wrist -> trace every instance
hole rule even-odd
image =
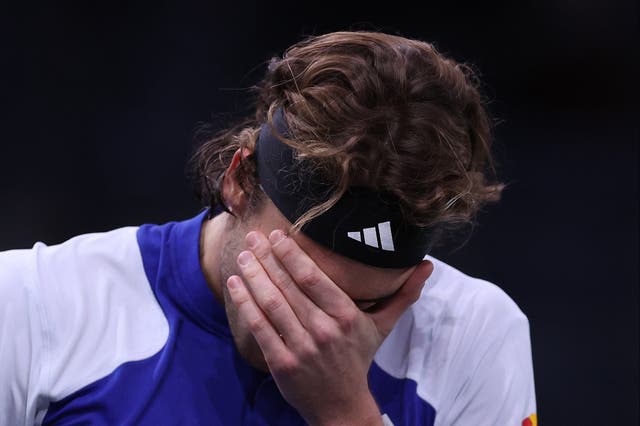
[[[307,418],[308,426],[384,426],[382,415],[372,395],[369,393],[347,407],[336,408],[336,410],[326,414],[331,414],[328,417],[320,416],[312,420]]]

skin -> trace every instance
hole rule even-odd
[[[233,178],[241,156],[247,156],[249,151],[236,151],[223,183],[223,197],[235,216],[223,213],[204,223],[201,235],[201,262],[205,276],[216,298],[224,304],[235,344],[243,357],[255,367],[271,373],[285,399],[312,425],[382,425],[380,412],[368,388],[367,374],[375,353],[401,315],[419,296],[425,281],[433,271],[433,264],[427,260],[414,267],[402,269],[375,268],[338,255],[311,240],[301,233],[287,234],[290,224],[268,198],[256,209],[248,206],[248,196]]]

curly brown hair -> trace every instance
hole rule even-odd
[[[209,205],[220,203],[219,177],[227,167],[234,152],[240,148],[254,149],[260,126],[271,119],[276,108],[283,108],[292,139],[284,141],[297,151],[299,160],[311,162],[335,185],[335,196],[304,214],[294,225],[299,226],[328,209],[352,186],[362,186],[394,194],[406,220],[413,225],[453,230],[472,223],[476,214],[487,202],[498,201],[505,184],[495,181],[495,169],[491,151],[491,124],[476,76],[470,67],[446,57],[427,42],[378,32],[337,32],[308,38],[288,48],[282,58],[273,58],[263,79],[256,87],[255,115],[239,125],[210,137],[199,147],[191,161],[200,200]],[[244,188],[253,194],[257,182],[253,156],[238,167],[236,177]]]

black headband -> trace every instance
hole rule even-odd
[[[404,220],[398,204],[392,196],[361,187],[351,187],[333,207],[302,226],[302,231],[312,239],[339,254],[372,266],[387,268],[402,268],[416,265],[425,257],[435,234],[431,230],[410,225]],[[334,189],[332,184],[323,180],[321,176],[313,170],[312,163],[307,160],[301,161],[295,158],[294,150],[288,145],[280,141],[276,133],[286,138],[291,137],[281,108],[276,110],[273,117],[274,128],[267,123],[262,126],[256,146],[255,153],[259,180],[264,191],[284,216],[293,223],[311,208],[329,199]]]

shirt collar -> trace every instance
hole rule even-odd
[[[209,330],[223,333],[230,336],[228,322],[224,308],[215,297],[213,292],[206,280],[202,269],[200,251],[200,236],[203,223],[207,217],[209,210],[207,209],[191,219],[176,223],[171,233],[170,240],[171,255],[175,277],[185,294],[195,320]]]

